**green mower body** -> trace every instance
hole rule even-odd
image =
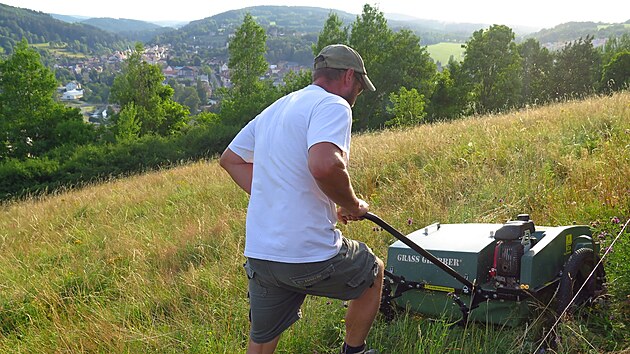
[[[557,294],[567,264],[578,249],[588,248],[592,259],[582,256],[583,261],[572,261],[573,267],[578,269],[570,271],[568,285],[572,289],[563,289],[572,295],[579,290],[578,285],[586,284],[584,292],[590,299],[602,288],[603,272],[599,270],[586,282],[588,276],[595,267],[600,246],[593,240],[591,230],[586,226],[569,226],[547,227],[534,226],[528,215],[519,215],[519,219],[505,224],[434,224],[410,233],[389,246],[387,259],[384,295],[381,310],[391,307],[405,308],[431,317],[472,320],[496,324],[516,326],[528,317],[532,306],[547,304]],[[419,251],[428,253],[424,257]]]

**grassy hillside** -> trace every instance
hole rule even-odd
[[[69,191],[39,200],[28,200],[0,206],[0,353],[89,352],[242,353],[247,339],[247,303],[242,254],[246,197],[213,160]],[[433,222],[502,222],[526,211],[538,225],[591,224],[607,246],[630,215],[630,92],[612,96],[531,109],[504,115],[476,117],[451,123],[422,126],[410,130],[373,133],[353,137],[351,171],[357,192],[370,202],[373,211],[405,233]],[[386,353],[532,353],[536,338],[530,328],[507,329],[476,324],[456,329],[439,320],[432,322],[410,313],[388,324],[379,319],[370,336],[370,345]],[[604,307],[596,309],[588,320],[578,318],[559,327],[562,337],[558,352],[614,352],[630,346],[627,335],[630,312],[630,241],[625,233],[606,262],[610,293]],[[341,302],[309,297],[303,309],[305,317],[283,335],[278,353],[336,353],[342,340],[344,307]],[[364,221],[341,227],[346,235],[366,241],[383,259],[393,238]]]

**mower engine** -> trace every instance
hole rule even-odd
[[[535,232],[534,223],[529,219],[529,215],[525,214],[520,214],[517,221],[510,221],[497,230],[493,238],[497,240],[494,252],[493,266],[490,270],[489,275],[490,279],[495,279],[497,287],[504,287],[517,288],[519,285],[519,281],[521,266],[521,259],[525,252],[531,248],[532,240],[532,236]]]

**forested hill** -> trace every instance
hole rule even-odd
[[[316,7],[296,6],[254,6],[225,12],[213,16],[191,22],[177,31],[155,38],[160,43],[179,43],[192,40],[200,44],[225,43],[224,37],[229,34],[231,29],[238,27],[242,22],[245,14],[250,13],[256,20],[271,36],[278,34],[285,36],[298,33],[317,35],[322,29],[331,12],[335,12],[346,27],[356,20],[357,15],[337,10]],[[403,19],[398,15],[388,19],[388,25],[395,30],[407,28],[415,32],[420,38],[423,45],[433,44],[444,41],[466,41],[474,31],[488,26],[480,24],[445,23],[432,20],[425,20],[407,17]]]
[[[117,49],[123,49],[128,47],[128,42],[120,36],[89,25],[78,23],[67,23],[56,19],[45,13],[0,4],[0,52],[7,54],[12,53],[15,44],[25,38],[30,44],[53,42],[60,46],[64,46],[76,52],[89,53],[100,53]]]
[[[148,42],[156,36],[174,30],[173,28],[161,26],[153,23],[130,19],[118,18],[120,19],[108,18],[89,18],[91,19],[82,20],[81,23],[87,24],[103,30],[115,33],[131,41],[135,41]]]
[[[110,18],[91,18],[81,21],[81,22],[101,29],[105,31],[108,31],[116,33],[135,32],[154,30],[162,28],[162,26],[148,22],[138,20],[119,18],[120,19]]]
[[[608,24],[592,22],[570,22],[561,24],[549,29],[544,29],[538,32],[525,36],[525,38],[534,38],[541,43],[568,42],[588,36],[591,36],[597,39],[606,39],[612,37],[619,37],[626,33],[630,33],[630,19],[624,23],[618,23]]]
[[[345,26],[349,26],[356,20],[358,15],[336,10],[315,7],[295,6],[254,6],[229,11],[199,20],[193,21],[177,30],[157,36],[151,43],[170,44],[182,64],[192,61],[190,48],[195,48],[195,55],[208,58],[215,57],[226,58],[228,37],[242,24],[245,14],[249,13],[268,34],[266,59],[272,62],[283,60],[306,64],[312,60],[312,44],[317,41],[317,37],[331,13],[335,13]],[[406,28],[411,30],[419,36],[422,46],[446,41],[461,42],[467,41],[475,30],[485,27],[481,24],[446,24],[435,21],[405,18],[405,19],[388,19],[388,26],[395,30]]]
[[[192,22],[176,31],[166,33],[155,38],[155,42],[159,44],[171,44],[174,51],[182,60],[182,64],[192,59],[186,57],[190,52],[190,48],[195,48],[196,54],[202,57],[226,57],[228,37],[242,24],[245,14],[250,13],[259,25],[265,29],[268,36],[267,44],[268,48],[267,59],[272,62],[280,60],[285,60],[308,64],[312,59],[312,53],[311,46],[316,40],[332,10],[323,8],[296,6],[254,6],[226,12]],[[356,15],[334,10],[346,26],[356,19]]]
[[[343,22],[347,25],[354,21],[357,16],[346,12],[316,7],[294,6],[254,6],[235,10],[231,10],[202,20],[192,22],[187,26],[183,27],[182,29],[189,27],[193,28],[197,25],[206,22],[214,22],[220,25],[233,25],[240,26],[246,13],[249,13],[256,19],[257,23],[265,28],[270,27],[276,27],[285,31],[299,33],[308,33],[321,31],[324,23],[332,11],[336,13]]]

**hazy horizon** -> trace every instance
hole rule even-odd
[[[581,6],[573,1],[565,0],[552,1],[530,0],[525,5],[513,4],[506,6],[505,1],[494,0],[474,2],[463,0],[451,0],[447,8],[440,2],[422,2],[403,0],[394,0],[381,3],[353,0],[342,2],[331,0],[321,0],[315,4],[311,1],[297,0],[236,0],[203,4],[193,0],[180,0],[176,2],[157,0],[152,1],[144,0],[133,1],[113,0],[106,2],[91,0],[83,0],[78,7],[77,3],[55,0],[1,0],[2,4],[53,14],[82,17],[105,17],[131,19],[149,22],[188,22],[205,18],[224,12],[253,6],[270,5],[295,6],[307,6],[342,11],[359,15],[366,3],[376,7],[385,14],[399,14],[425,20],[433,20],[442,22],[465,23],[500,24],[543,28],[550,28],[562,23],[577,21],[620,23],[630,20],[630,2],[623,3],[616,0],[601,0],[589,6]]]

